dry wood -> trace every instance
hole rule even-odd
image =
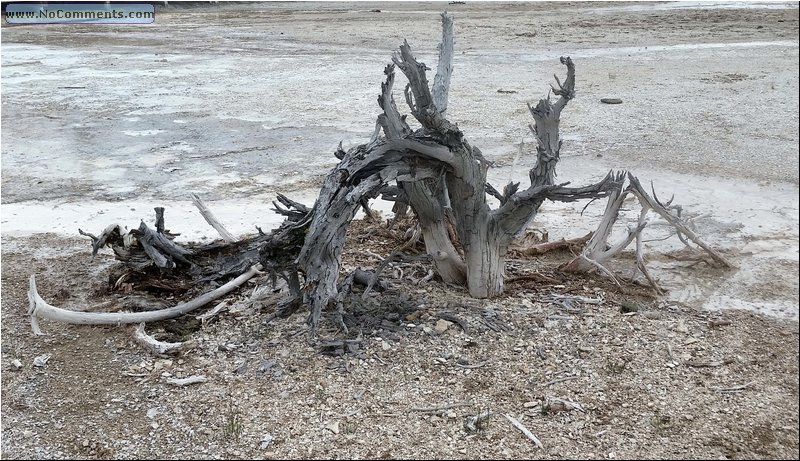
[[[466,364],[456,363],[455,365],[460,368],[465,369],[475,369],[480,368],[488,364],[490,362],[486,361],[482,361],[484,362],[480,362],[473,364]]]
[[[314,207],[310,209],[279,194],[274,208],[288,219],[272,233],[235,241],[196,195],[192,198],[208,222],[228,241],[202,246],[179,246],[164,227],[163,208],[157,208],[155,230],[144,224],[125,234],[120,226],[109,226],[99,237],[80,231],[92,239],[94,253],[107,244],[129,270],[116,276],[121,289],[149,287],[183,293],[194,285],[240,275],[257,262],[275,278],[286,279],[290,294],[268,319],[289,316],[303,305],[309,306],[308,324],[315,335],[324,312],[331,312],[340,326],[356,273],[341,280],[341,258],[348,226],[362,207],[369,214],[368,201],[382,194],[395,200],[399,213],[407,204],[416,214],[427,254],[443,282],[464,285],[473,298],[499,297],[504,291],[506,254],[513,239],[525,230],[545,200],[572,201],[608,197],[607,209],[597,231],[590,236],[581,254],[562,269],[577,272],[598,270],[621,282],[604,264],[636,240],[637,267],[656,290],[660,290],[644,261],[642,231],[647,225],[647,212],[653,210],[674,226],[682,242],[692,240],[720,264],[728,264],[720,254],[706,246],[680,217],[679,208],[663,204],[643,190],[637,179],[627,172],[610,172],[599,182],[582,187],[569,187],[569,182],[556,183],[556,169],[561,153],[560,122],[563,110],[575,96],[576,66],[568,56],[559,60],[567,71],[563,81],[556,76],[551,95],[527,106],[533,121],[530,127],[536,141],[535,159],[528,175],[531,183],[525,189],[518,183],[508,183],[501,192],[487,183],[487,171],[492,165],[446,115],[454,58],[453,17],[442,13],[442,34],[437,72],[430,86],[426,65],[418,61],[406,40],[392,56],[377,101],[381,110],[369,141],[345,151],[340,143],[334,154],[341,162],[325,177]],[[77,319],[82,323],[119,323],[121,319],[137,322],[163,318],[137,314],[105,314],[77,313],[55,309],[31,295],[32,326],[38,316]],[[629,226],[628,235],[614,246],[607,243],[626,194],[635,194],[642,206],[638,224]],[[393,92],[395,69],[400,69],[408,82],[402,90],[407,108],[421,128],[412,130],[395,103]],[[553,247],[580,243],[575,240],[549,243],[530,251],[544,251]],[[487,201],[487,194],[500,200],[500,206],[492,210]],[[155,315],[173,314],[180,305]],[[491,329],[499,328],[491,321],[483,321]],[[362,296],[369,294],[374,277]],[[421,282],[432,278],[429,273]]]
[[[543,449],[543,445],[536,436],[519,421],[515,418],[508,414],[502,414],[513,426],[519,430],[529,439],[540,449]]]
[[[740,392],[747,389],[753,385],[755,381],[744,384],[736,386],[728,387],[718,387],[712,388],[715,392],[722,393],[729,393]]]
[[[65,323],[88,325],[115,325],[158,321],[178,317],[207,304],[229,293],[239,287],[259,272],[261,268],[261,264],[256,264],[248,271],[233,280],[214,290],[185,303],[181,303],[171,308],[156,311],[135,313],[79,312],[59,308],[46,303],[39,294],[36,286],[35,275],[31,275],[28,294],[30,305],[28,312],[30,316],[32,328],[35,334],[39,335],[43,334],[38,325],[38,319],[42,318]]]
[[[591,232],[584,236],[567,240],[563,238],[558,240],[539,244],[525,248],[520,248],[514,249],[519,253],[528,256],[542,255],[550,251],[561,249],[570,249],[577,246],[581,246],[586,244],[592,236],[592,232]]]
[[[687,365],[693,367],[717,367],[729,364],[734,362],[735,360],[731,358],[727,358],[720,360],[689,360],[684,363]]]
[[[203,314],[196,317],[199,320],[204,324],[209,321],[214,317],[224,310],[228,305],[228,301],[224,301],[219,303],[213,308],[207,312]]]
[[[445,404],[436,406],[424,407],[413,407],[408,410],[410,412],[433,413],[439,413],[451,409],[461,407],[466,407],[474,405],[470,402],[455,402],[457,403]]]
[[[144,323],[140,323],[134,331],[134,339],[147,350],[151,353],[158,356],[171,355],[175,355],[183,352],[196,346],[196,342],[192,341],[173,343],[160,341],[151,336],[146,333]]]
[[[579,376],[566,376],[568,377],[564,377],[552,380],[544,383],[539,386],[541,387],[545,387],[558,383],[575,379],[579,378]]]
[[[645,191],[637,178],[628,172],[623,174],[629,185],[622,190],[623,176],[619,176],[619,189],[611,193],[601,222],[579,256],[560,268],[563,272],[587,272],[595,269],[607,275],[619,285],[617,277],[604,266],[605,262],[621,253],[631,242],[635,241],[636,253],[636,266],[657,294],[662,294],[663,291],[649,272],[644,259],[642,233],[649,223],[647,217],[648,211],[653,211],[663,217],[676,231],[681,240],[688,246],[688,242],[684,239],[684,235],[704,250],[715,262],[724,267],[733,267],[725,258],[702,241],[679,216],[671,213],[667,207]],[[617,221],[622,204],[628,194],[634,195],[642,206],[637,224],[628,226],[628,235],[619,242],[613,245],[608,244],[613,224]]]
[[[181,387],[208,382],[208,378],[202,375],[194,375],[186,378],[167,378],[166,381],[169,384]]]
[[[233,243],[237,241],[237,240],[222,224],[215,216],[197,194],[191,194],[191,199],[193,203],[198,209],[205,220],[210,225],[216,230],[225,241]]]

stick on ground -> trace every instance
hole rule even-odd
[[[543,449],[543,446],[540,440],[528,429],[519,421],[515,418],[507,414],[502,415],[515,427],[519,430],[537,446],[538,448]]]

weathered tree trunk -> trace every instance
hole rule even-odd
[[[376,122],[383,134],[376,132],[369,143],[336,154],[342,161],[326,179],[315,208],[309,232],[299,259],[299,266],[306,274],[306,298],[312,306],[308,324],[316,328],[323,310],[339,297],[337,283],[346,228],[362,199],[374,196],[391,181],[398,181],[399,188],[419,219],[428,252],[433,256],[439,273],[445,281],[465,282],[472,296],[484,298],[502,295],[506,251],[511,239],[525,228],[545,199],[572,200],[601,197],[617,187],[613,174],[593,186],[575,189],[553,184],[561,145],[558,129],[561,111],[574,96],[574,65],[568,57],[560,60],[567,68],[567,79],[552,90],[560,97],[554,104],[546,98],[530,109],[535,125],[531,127],[538,140],[537,161],[530,173],[531,185],[527,190],[518,191],[518,185],[507,185],[502,207],[491,211],[486,199],[486,173],[489,165],[478,148],[471,146],[457,127],[446,119],[446,112],[437,107],[436,103],[445,104],[451,67],[446,61],[438,66],[448,75],[437,76],[436,94],[431,93],[426,76],[426,66],[416,60],[407,41],[393,57],[394,64],[385,68],[386,79],[377,102],[383,111]],[[409,80],[404,92],[409,109],[422,128],[413,132],[398,111],[393,98],[394,66],[398,67]],[[444,37],[439,60],[452,60],[452,40],[447,41],[449,17],[443,16]],[[463,260],[448,234],[446,213],[452,214],[463,256]]]
[[[343,300],[356,278],[355,272],[339,283],[342,251],[348,226],[360,208],[391,184],[400,212],[408,203],[418,218],[427,251],[444,281],[466,285],[472,297],[485,298],[502,295],[504,287],[505,255],[511,241],[527,227],[545,200],[570,201],[610,196],[606,215],[581,256],[567,265],[564,270],[606,269],[600,263],[623,249],[635,239],[638,251],[637,264],[654,286],[641,257],[641,235],[647,210],[654,210],[676,227],[682,240],[684,235],[706,250],[717,263],[727,264],[723,257],[709,248],[658,200],[648,196],[634,176],[628,174],[629,188],[622,190],[625,173],[610,173],[596,184],[574,189],[555,182],[561,146],[559,128],[561,112],[575,95],[575,66],[569,57],[560,58],[568,73],[563,83],[556,76],[555,103],[548,97],[528,107],[534,122],[530,127],[537,140],[536,160],[529,173],[530,185],[522,191],[519,183],[509,183],[501,193],[486,183],[488,163],[477,147],[471,146],[457,126],[447,119],[447,104],[454,51],[452,16],[442,15],[443,36],[433,88],[429,87],[425,65],[415,59],[407,42],[402,44],[385,70],[386,78],[377,101],[381,111],[371,140],[345,152],[340,145],[334,155],[342,161],[326,176],[313,210],[279,195],[276,209],[288,219],[274,232],[236,241],[204,206],[199,206],[203,215],[228,241],[186,248],[173,242],[173,235],[164,229],[163,209],[158,209],[155,231],[144,224],[125,235],[120,226],[109,226],[99,238],[92,235],[94,251],[109,244],[131,274],[163,284],[162,275],[182,277],[194,283],[231,279],[240,284],[260,267],[286,279],[291,292],[289,299],[279,305],[271,318],[288,316],[304,302],[309,305],[308,323],[315,332],[325,309],[334,309],[339,320],[344,308]],[[644,208],[638,222],[623,241],[609,249],[606,243],[626,193],[635,194]],[[108,321],[136,321],[177,315],[215,297],[220,290],[156,315],[80,317],[80,323],[102,323]],[[398,110],[392,94],[396,66],[409,81],[404,90],[405,102],[421,128],[413,131]],[[59,320],[77,318],[48,305],[39,297],[32,279],[30,298],[32,323],[38,314]],[[492,210],[487,203],[486,194],[499,198],[500,207]],[[219,290],[235,289],[231,281]],[[453,238],[449,225],[454,227],[457,238]]]

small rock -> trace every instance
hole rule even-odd
[[[38,356],[34,359],[33,364],[34,366],[39,367],[44,367],[50,358],[51,356],[48,354],[45,354]]]
[[[34,434],[34,432],[30,430],[24,430],[22,434],[23,436],[24,437],[29,438],[33,436]]]
[[[146,414],[147,418],[152,419],[158,414],[158,410],[155,408],[150,408],[147,412]]]
[[[339,426],[339,421],[335,421],[335,422],[329,424],[325,426],[325,428],[335,434],[339,434],[340,431]]]
[[[533,401],[528,401],[530,402],[526,402],[523,404],[524,408],[532,408],[537,406],[538,404],[539,406],[539,402]]]
[[[18,359],[14,359],[11,363],[13,368],[17,370],[21,369],[22,367],[22,362]]]
[[[391,349],[391,345],[385,341],[383,341],[382,340],[381,345],[382,350],[387,351],[388,351]]]
[[[151,425],[151,426],[154,430],[159,428],[159,424],[155,422],[154,421]]]
[[[558,326],[559,325],[559,321],[555,320],[545,320],[543,323],[543,327],[546,329],[551,329]]]
[[[262,450],[267,448],[271,443],[274,439],[274,438],[271,434],[267,433],[266,433],[262,436],[260,448],[262,449]]]
[[[602,98],[601,97],[600,102],[606,104],[621,104],[622,100],[618,98]]]
[[[439,334],[441,334],[445,332],[453,323],[449,321],[443,319],[439,319],[436,323],[434,330]]]

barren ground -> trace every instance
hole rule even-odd
[[[95,232],[114,221],[133,226],[151,217],[152,206],[167,206],[167,226],[191,239],[215,237],[191,209],[185,195],[198,191],[235,234],[274,224],[267,204],[279,190],[313,202],[313,188],[335,160],[330,154],[341,139],[350,145],[370,136],[376,112],[374,101],[390,51],[405,37],[431,67],[438,36],[438,5],[336,3],[168,10],[150,27],[31,26],[2,28],[2,458],[798,458],[798,8],[751,4],[748,8],[675,8],[670,4],[473,4],[448,6],[456,18],[456,58],[449,116],[497,165],[493,182],[525,178],[526,156],[517,156],[519,140],[527,142],[525,102],[541,98],[561,55],[572,55],[578,67],[578,98],[564,111],[562,179],[584,184],[611,168],[630,168],[696,215],[698,230],[740,267],[730,272],[676,262],[678,244],[652,242],[649,261],[671,294],[657,299],[636,284],[620,289],[601,277],[565,277],[553,269],[570,256],[561,252],[534,259],[511,258],[507,297],[481,302],[435,280],[413,286],[428,270],[420,264],[394,268],[390,290],[351,307],[350,326],[364,335],[358,350],[346,355],[324,355],[305,340],[302,315],[263,325],[271,306],[224,313],[204,326],[189,317],[147,326],[159,338],[196,340],[197,347],[179,358],[153,358],[133,342],[129,327],[76,327],[43,322],[46,337],[32,337],[26,316],[28,276],[36,272],[42,297],[56,305],[79,309],[125,296],[108,289],[109,253],[91,260],[87,241],[75,238],[77,226]],[[402,241],[402,234],[358,222],[349,237],[345,266],[374,266]],[[534,225],[554,237],[583,235],[603,208],[600,203],[576,219],[575,208],[547,205]],[[182,389],[168,384],[165,378],[204,374],[210,381]],[[500,414],[512,414],[540,438],[540,451]],[[493,413],[482,431],[467,432],[463,419],[487,410]],[[440,333],[435,328],[440,316],[463,320]],[[558,301],[557,295],[603,300],[600,304]],[[260,280],[230,298],[232,305],[247,297]],[[600,97],[621,97],[622,105],[601,105]],[[43,353],[51,356],[43,368],[32,364]],[[560,409],[559,399],[578,405]]]

